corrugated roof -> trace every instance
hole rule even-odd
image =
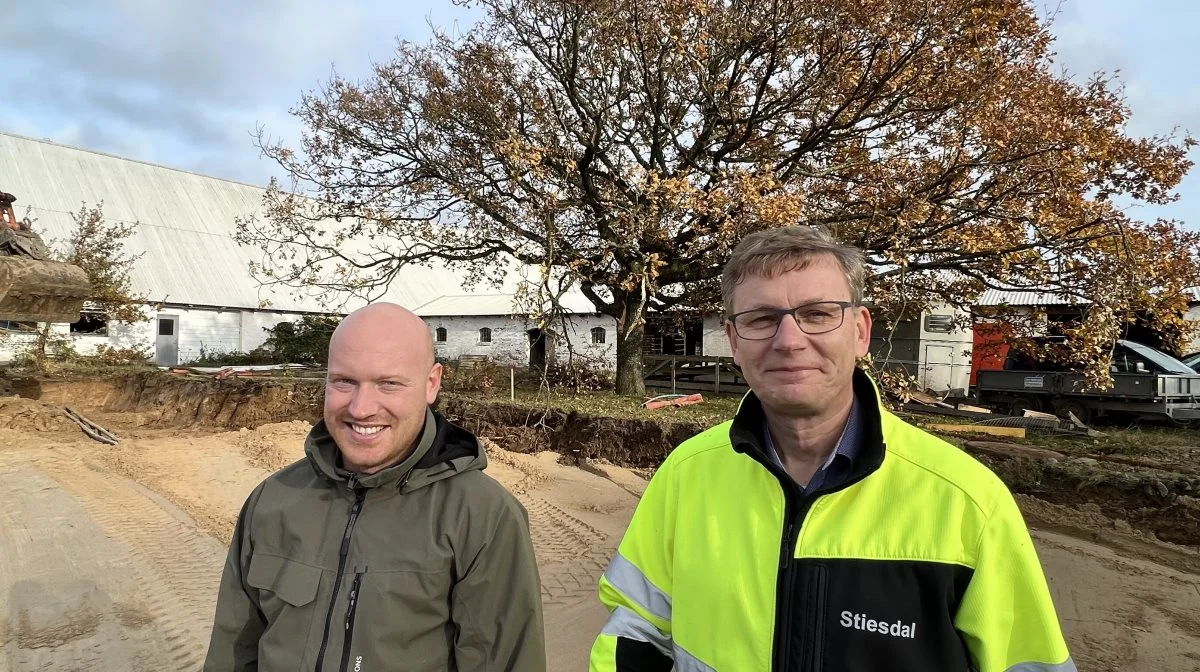
[[[445,295],[430,301],[414,309],[415,313],[422,317],[466,316],[487,316],[508,315],[513,313],[515,294],[462,294],[460,295]]]
[[[416,314],[422,317],[472,316],[500,316],[513,314],[516,303],[516,295],[512,293],[498,293],[494,294],[466,294],[444,295],[413,309]],[[594,307],[582,294],[572,293],[561,298],[560,303],[567,312],[576,314],[596,312]]]
[[[1019,306],[1045,306],[1086,304],[1087,302],[1080,299],[1052,292],[1029,290],[1001,290],[989,289],[983,293],[975,305],[980,306],[998,306],[1002,305]],[[1200,287],[1193,287],[1183,290],[1193,304],[1200,302]]]
[[[989,289],[982,294],[975,305],[982,306],[998,306],[1002,305],[1023,306],[1071,305],[1078,303],[1078,299],[1053,292],[1026,290],[1003,290]]]
[[[235,219],[259,212],[265,188],[0,132],[0,188],[17,196],[16,215],[22,218],[31,205],[36,230],[48,241],[67,239],[73,225],[70,215],[86,202],[91,207],[103,200],[106,221],[140,222],[125,247],[131,254],[144,253],[131,274],[134,290],[146,293],[152,301],[237,308],[258,308],[266,299],[274,311],[326,312],[316,297],[294,297],[290,289],[261,288],[249,273],[249,262],[260,259],[261,251],[237,244]],[[436,264],[403,268],[383,298],[413,308],[463,286],[463,273]],[[348,301],[349,309],[362,305],[361,300]]]

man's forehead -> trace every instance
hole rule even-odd
[[[849,282],[835,261],[831,267],[818,267],[819,261],[813,260],[817,262],[802,267],[747,274],[734,288],[735,295],[739,295],[745,302],[760,298],[759,294],[765,290],[775,290],[786,291],[793,299],[798,298],[802,301],[806,296],[813,300],[847,300],[850,290]],[[752,285],[753,296],[743,289],[747,285]],[[803,282],[797,282],[801,273],[805,276]]]

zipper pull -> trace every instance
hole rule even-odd
[[[345,620],[345,629],[349,631],[352,625],[361,584],[362,577],[365,572],[365,567],[363,572],[356,573],[355,578],[352,584],[349,599]]]
[[[785,534],[782,545],[780,567],[786,569],[789,565],[792,559],[793,551],[792,545],[792,540],[794,528],[794,522],[789,522],[786,528]]]

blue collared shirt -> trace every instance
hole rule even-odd
[[[826,462],[814,473],[807,486],[801,487],[802,492],[807,493],[823,487],[835,488],[842,484],[852,471],[853,463],[858,454],[862,435],[862,421],[859,401],[855,395],[852,407],[842,434]],[[784,466],[774,446],[769,427],[764,419],[763,435],[765,451],[775,464],[783,470]]]

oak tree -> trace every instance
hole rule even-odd
[[[715,308],[717,280],[732,247],[752,230],[796,224],[820,225],[868,252],[871,301],[887,315],[935,301],[969,308],[986,288],[1035,287],[1068,295],[1097,307],[1074,334],[1100,373],[1105,341],[1128,315],[1152,314],[1165,325],[1179,324],[1183,288],[1197,283],[1197,237],[1174,222],[1139,222],[1126,213],[1130,203],[1166,204],[1190,165],[1191,137],[1133,138],[1125,131],[1130,114],[1115,80],[1102,74],[1078,84],[1054,63],[1050,28],[1024,0],[660,0],[476,0],[484,20],[459,36],[439,33],[426,45],[403,43],[362,82],[336,75],[292,110],[305,130],[298,148],[259,134],[258,146],[285,169],[288,180],[271,182],[262,215],[239,221],[239,239],[264,251],[254,270],[264,281],[311,289],[377,290],[410,265],[436,259],[461,264],[482,278],[501,258],[527,264],[571,283],[617,323],[617,389],[640,394],[643,328],[647,311]]]

